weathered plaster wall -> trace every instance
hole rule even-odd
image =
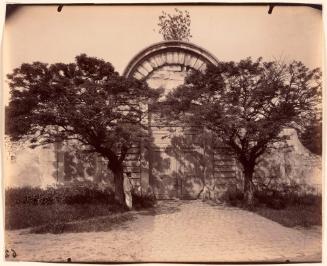
[[[179,86],[183,84],[187,75],[187,72],[182,66],[178,65],[172,65],[170,66],[164,66],[158,70],[154,71],[148,76],[147,81],[148,85],[152,88],[157,89],[161,88],[165,89],[164,95],[165,94],[166,94],[170,91]]]
[[[290,184],[300,184],[304,190],[309,189],[305,186],[308,185],[314,189],[316,193],[321,193],[322,181],[322,161],[321,157],[312,153],[302,145],[298,137],[296,130],[292,129],[286,129],[281,133],[290,137],[285,144],[281,144],[275,149],[271,150],[271,152],[264,155],[261,162],[256,169],[256,175],[267,183],[271,178],[271,182]]]
[[[106,162],[98,156],[90,154],[85,154],[68,145],[59,144],[55,144],[44,147],[38,147],[34,149],[29,148],[27,145],[11,148],[10,155],[8,150],[5,152],[8,154],[5,165],[5,187],[33,186],[44,187],[68,183],[72,181],[77,181],[81,182],[89,180],[93,181],[99,184],[112,186],[113,182],[111,174],[106,170]]]
[[[9,154],[8,150],[6,150],[5,171],[5,187],[32,186],[37,186],[44,187],[55,184],[57,180],[57,162],[53,147],[45,148],[41,148],[31,149],[27,147],[20,147],[15,149]]]
[[[242,182],[242,169],[228,149],[221,144],[214,141],[210,132],[204,132],[198,129],[184,129],[177,126],[173,128],[165,126],[164,122],[152,115],[150,119],[150,132],[152,143],[149,147],[145,147],[143,142],[133,148],[128,155],[125,162],[125,171],[132,172],[132,183],[137,188],[141,186],[144,192],[151,186],[156,195],[162,198],[172,198],[177,197],[194,198],[203,193],[203,189],[219,194],[230,186],[239,187]],[[28,185],[44,187],[59,182],[69,182],[73,180],[92,180],[102,185],[112,186],[113,182],[112,174],[108,170],[104,160],[96,156],[85,156],[80,152],[65,146],[56,145],[46,149],[38,148],[34,150],[26,148],[18,150],[14,160],[7,159],[6,186],[21,186]],[[164,43],[146,49],[132,60],[125,74],[133,76],[140,79],[145,78],[150,87],[164,90],[163,99],[169,91],[183,84],[190,69],[204,70],[209,62],[214,63],[215,59],[206,52],[191,44],[173,42],[168,45]],[[313,185],[319,190],[322,182],[321,175],[321,157],[311,154],[300,142],[295,131],[289,130],[284,132],[290,136],[288,149],[277,149],[270,154],[266,154],[261,164],[257,167],[256,175],[268,180],[272,175],[278,177],[278,182],[294,182]]]

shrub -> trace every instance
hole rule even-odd
[[[256,199],[259,205],[262,204],[263,204],[268,207],[274,209],[282,209],[286,207],[285,201],[284,200],[281,196],[281,195],[278,191],[269,189],[270,190],[266,189],[267,190],[262,190],[260,191],[256,190],[254,194],[254,196]]]
[[[254,207],[262,205],[269,208],[279,210],[284,209],[288,206],[317,206],[321,205],[321,196],[313,194],[307,187],[302,187],[298,184],[286,184],[280,183],[270,187],[258,186],[257,187],[254,193]],[[220,199],[232,206],[244,207],[243,199],[244,199],[243,191],[235,187],[229,187],[223,194]]]
[[[11,205],[28,204],[26,203],[35,205],[39,204],[40,199],[44,193],[44,190],[43,190],[39,188],[25,187],[21,187],[23,188],[10,188],[6,189],[5,194],[5,204],[11,206]]]
[[[243,205],[244,195],[243,191],[242,191],[235,187],[229,187],[223,194],[220,199],[225,202],[233,206],[239,206]]]
[[[114,198],[114,194],[110,188],[106,188],[101,190],[94,185],[87,184],[72,184],[60,186],[56,188],[52,187],[45,189],[27,187],[19,188],[10,188],[5,191],[5,202],[7,206],[12,206],[21,204],[40,205],[65,204],[117,204]]]
[[[284,199],[280,198],[273,198],[268,202],[267,202],[266,206],[272,209],[278,209],[276,210],[283,209],[287,206],[285,205],[287,205]]]
[[[106,188],[101,190],[95,185],[89,185],[73,184],[69,186],[60,186],[56,188],[51,187],[44,189],[27,187],[21,188],[11,188],[6,190],[5,227],[10,230],[39,226],[44,226],[45,230],[53,233],[57,233],[64,231],[71,230],[66,223],[88,219],[90,218],[104,216],[106,221],[115,213],[118,213],[126,211],[114,200],[114,195],[110,188]],[[140,195],[133,192],[133,204],[135,209],[139,209],[150,208],[154,206],[156,201],[154,197],[150,195]]]
[[[96,204],[119,205],[115,199],[113,191],[109,188],[99,189],[96,185],[90,184],[87,185],[83,184],[71,184],[57,187],[58,188],[50,187],[44,189],[28,187],[18,188],[10,188],[5,191],[5,200],[6,206],[27,205],[45,205],[62,204],[66,205],[81,204]],[[133,203],[136,209],[153,207],[155,205],[156,201],[155,197],[151,194],[141,195],[135,192],[132,193]]]
[[[290,227],[299,226],[308,227],[316,225],[321,226],[322,222],[322,212],[321,205],[293,205],[289,206],[286,206],[286,208],[277,210],[264,207],[259,207],[254,209],[255,212],[260,215],[269,219],[277,222],[285,226]]]
[[[156,203],[156,200],[154,196],[150,194],[142,195],[141,195],[137,193],[132,193],[132,196],[133,206],[136,210],[141,209],[154,207]]]
[[[263,204],[268,207],[274,209],[283,209],[289,206],[310,206],[317,205],[321,204],[321,196],[310,193],[299,193],[298,190],[293,190],[287,189],[289,190],[265,189],[255,191],[255,197],[259,203],[259,204]]]
[[[108,188],[101,190],[94,186],[76,185],[71,186],[65,186],[57,189],[57,198],[56,202],[60,203],[69,204],[98,204],[96,203],[103,204],[116,204],[114,197],[114,194],[112,190]]]

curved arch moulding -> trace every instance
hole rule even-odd
[[[154,71],[168,65],[178,65],[186,69],[190,68],[201,71],[204,71],[209,64],[217,65],[218,60],[206,50],[192,43],[180,41],[165,41],[149,46],[137,54],[129,63],[124,72],[125,77],[133,77],[137,79],[145,79]]]

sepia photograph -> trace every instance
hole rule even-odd
[[[255,3],[155,4],[7,4],[2,41],[2,104],[3,108],[2,173],[4,260],[10,262],[131,263],[322,263],[322,249],[323,143],[323,52],[324,44],[322,4]]]

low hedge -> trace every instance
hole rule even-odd
[[[90,184],[73,184],[75,183],[64,186],[50,187],[44,189],[33,187],[10,188],[5,191],[5,200],[6,206],[26,205],[42,205],[65,204],[69,205],[76,204],[105,204],[114,205],[118,204],[115,200],[113,191],[109,188],[99,189],[96,185]],[[152,195],[140,195],[136,193],[132,193],[133,201],[133,205],[135,209],[139,209],[153,207],[156,201]]]
[[[132,193],[132,196],[133,208],[137,210],[142,209],[151,208],[155,206],[156,202],[156,198],[152,195],[140,195],[136,193]]]
[[[89,184],[85,185],[76,185],[73,184],[71,185],[55,187],[49,187],[45,189],[31,187],[13,188],[6,189],[5,194],[5,205],[10,206],[25,204],[36,205],[68,204],[115,204],[114,194],[111,189],[107,188],[101,190],[95,186]]]
[[[272,209],[284,209],[288,206],[320,206],[322,203],[322,196],[310,193],[298,193],[295,191],[282,192],[277,190],[269,189],[265,190],[256,190],[254,193],[254,198],[255,206],[265,206]],[[244,194],[242,190],[236,189],[228,190],[223,194],[222,200],[233,206],[244,206]]]

